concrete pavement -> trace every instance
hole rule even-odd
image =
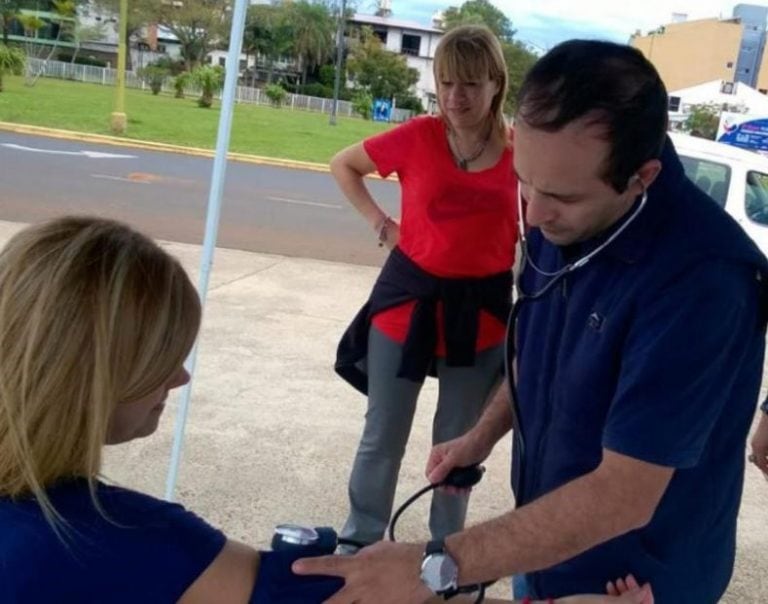
[[[377,273],[377,268],[218,249],[206,308],[177,499],[233,537],[266,548],[274,524],[290,522],[341,527],[346,511],[346,479],[362,425],[364,399],[332,373],[332,362],[338,337],[365,299]],[[752,466],[748,468],[740,521],[737,568],[725,603],[768,603],[768,484]],[[110,449],[106,457],[105,475],[127,486],[162,497],[171,443],[176,402],[173,394],[157,434],[146,439]],[[428,381],[419,405],[396,499],[399,503],[424,484],[423,471],[436,395],[435,381]],[[474,492],[470,510],[470,523],[497,515],[510,508],[509,447],[505,441],[489,459],[487,476]],[[428,537],[426,521],[428,502],[417,503],[401,520],[398,537],[420,541]],[[200,247],[187,244],[163,243],[197,279]],[[0,221],[0,244],[23,225]],[[496,584],[494,594],[507,596],[506,584]]]

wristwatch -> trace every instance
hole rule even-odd
[[[426,547],[421,567],[421,580],[435,595],[442,595],[455,591],[458,585],[458,567],[455,561],[446,551],[444,539],[429,541]]]

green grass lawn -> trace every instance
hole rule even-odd
[[[328,126],[328,114],[243,104],[235,106],[230,149],[238,152],[304,161],[326,162],[341,148],[388,128],[388,124],[380,124],[353,118],[338,118],[336,126]],[[24,87],[23,78],[5,76],[5,92],[0,93],[0,121],[64,129],[99,134],[110,134],[109,123],[114,91],[113,87],[41,78],[34,87]],[[154,96],[148,91],[128,89],[126,93],[126,112],[129,120],[125,137],[180,145],[214,149],[219,116],[218,105],[211,109],[199,109],[194,98],[176,99],[166,95]]]

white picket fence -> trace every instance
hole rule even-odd
[[[117,78],[117,69],[54,61],[28,57],[28,69],[33,73],[45,77],[114,86]],[[332,99],[288,93],[283,106],[290,109],[330,113],[332,108]],[[245,103],[261,105],[271,105],[272,103],[263,90],[259,88],[237,86],[235,99],[236,103]],[[127,70],[125,79],[126,87],[148,90],[150,86],[134,72]],[[356,116],[351,102],[340,100],[337,103],[337,115],[351,117]],[[395,108],[392,114],[392,122],[406,121],[412,112]],[[169,93],[175,92],[172,78],[166,78],[161,89]],[[196,96],[200,94],[200,89],[193,85],[185,87],[185,95]],[[220,93],[217,98],[221,98]]]

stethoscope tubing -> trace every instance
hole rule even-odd
[[[523,304],[540,300],[569,274],[585,266],[616,239],[640,214],[647,203],[648,197],[647,189],[643,187],[641,200],[631,216],[604,242],[595,249],[576,260],[553,272],[543,271],[534,261],[529,254],[523,214],[522,196],[518,185],[517,197],[518,209],[518,225],[522,257],[518,273],[515,280],[516,298],[508,317],[504,350],[504,363],[513,415],[513,429],[518,440],[520,454],[524,455],[525,447],[520,421],[519,400],[515,376],[515,369],[512,364],[516,357],[515,347],[517,320]],[[522,287],[522,274],[527,265],[539,275],[551,278],[537,291],[527,294]]]

